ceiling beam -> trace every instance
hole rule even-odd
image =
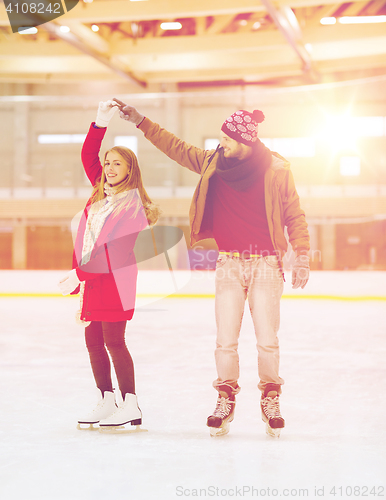
[[[121,39],[110,44],[110,55],[127,57],[148,55],[154,58],[172,54],[193,54],[197,55],[224,52],[229,53],[246,51],[265,52],[285,46],[283,38],[277,30],[264,30],[253,33],[225,33],[216,35],[163,37],[156,39],[149,38],[129,39]],[[366,50],[370,52],[372,46],[375,53],[386,52],[386,44],[379,45],[379,40],[384,41],[385,30],[383,25],[344,25],[337,24],[332,26],[307,27],[303,29],[303,40],[316,46],[320,44],[336,44],[337,50],[341,44],[348,45],[354,43],[366,45]],[[6,58],[20,56],[36,56],[40,57],[71,56],[78,54],[78,50],[63,40],[53,40],[48,43],[39,40],[27,42],[20,36],[14,42],[12,36],[0,43],[0,57]]]
[[[277,0],[276,5],[278,6],[282,6],[286,5],[292,8],[293,8],[316,7],[322,5],[328,5],[337,4],[336,0]],[[361,2],[364,0],[351,0],[350,4],[351,3]],[[371,0],[369,0],[370,3]]]
[[[207,29],[206,31],[206,35],[210,35],[222,33],[220,32],[229,26],[229,25],[233,20],[235,16],[232,14],[228,14],[230,15],[223,15],[215,17],[215,18],[212,23]]]
[[[170,0],[153,0],[145,2],[134,2],[114,0],[105,0],[84,4],[78,7],[69,12],[66,16],[69,19],[77,19],[83,22],[97,22],[112,22],[120,20],[142,21],[151,20],[170,20],[176,18],[185,18],[226,15],[236,15],[241,13],[254,12],[263,12],[265,9],[257,0],[239,0],[236,2],[233,0],[196,0],[192,1]]]
[[[200,36],[205,35],[207,29],[206,22],[206,17],[197,17],[195,20],[195,32],[196,36]]]
[[[11,73],[9,72],[24,74],[30,73],[35,74],[43,73],[49,75],[56,73],[60,74],[71,73],[109,73],[109,69],[105,66],[98,63],[95,59],[81,55],[69,56],[58,57],[54,56],[48,57],[33,56],[0,58],[0,73]]]
[[[355,16],[359,15],[360,11],[366,7],[369,3],[369,1],[360,1],[355,3],[349,4],[343,12],[342,16]]]
[[[41,26],[45,30],[74,47],[83,53],[91,57],[108,68],[113,71],[121,77],[137,87],[145,88],[147,83],[139,79],[130,71],[129,71],[117,61],[112,61],[109,57],[104,54],[99,52],[89,45],[83,40],[71,32],[67,33],[61,32],[59,26],[52,21]]]
[[[335,10],[340,4],[328,0],[313,6],[314,0],[276,0],[264,0],[274,11],[283,32],[268,24],[252,33],[250,26],[253,20],[266,16],[268,6],[247,0],[196,0],[192,2],[178,0],[151,0],[147,2],[134,2],[111,0],[102,0],[78,6],[64,16],[51,23],[47,32],[55,35],[55,40],[42,40],[44,24],[37,36],[23,37],[16,33],[2,38],[0,45],[0,80],[9,78],[13,75],[20,79],[22,74],[29,81],[34,78],[52,81],[80,81],[98,79],[102,81],[118,81],[122,78],[133,83],[141,90],[148,83],[229,80],[259,81],[290,76],[299,77],[316,63],[320,74],[379,69],[386,66],[386,36],[384,25],[348,25],[321,26],[317,17]],[[122,6],[117,21],[122,22],[122,10],[134,8],[145,15],[150,15],[149,5],[153,14],[159,13],[162,6],[169,9],[164,18],[170,19],[180,17],[181,13],[201,13],[206,9],[207,15],[213,15],[213,9],[217,9],[213,24],[206,29],[207,16],[200,16],[195,36],[138,37],[134,40],[129,28],[135,21],[129,20],[118,25],[102,25],[99,32],[95,33],[78,19],[70,17],[70,12],[84,14],[93,5],[100,9],[108,4],[111,11],[114,5]],[[244,32],[243,27],[234,33],[222,33],[243,8],[248,8],[248,31]],[[359,13],[370,4],[378,6],[383,2],[372,3],[361,0],[350,4],[345,12]],[[296,19],[291,23],[289,3],[301,6],[298,16],[302,16],[302,32]],[[61,33],[57,24],[65,24],[71,27],[71,33]],[[312,58],[304,46],[305,42],[312,45]],[[4,9],[0,2],[0,18]]]
[[[104,72],[99,71],[83,73],[63,73],[57,72],[53,73],[48,71],[40,73],[35,73],[32,71],[27,73],[13,72],[5,72],[2,70],[0,74],[0,82],[15,83],[41,83],[45,84],[68,83],[74,84],[90,82],[90,79],[100,82],[115,83],[119,84],[122,80],[115,74],[107,71],[103,73]]]
[[[177,67],[162,68],[156,71],[150,66],[141,76],[151,84],[170,82],[198,82],[243,80],[247,82],[255,82],[286,77],[295,77],[301,80],[304,74],[296,60],[292,63],[282,60],[280,65],[273,65],[271,60],[262,60],[259,65],[250,65],[250,58],[244,61],[245,65],[240,60],[237,68],[229,67],[210,67],[190,69]],[[11,58],[7,61],[0,61],[0,81],[16,81],[53,83],[58,82],[65,82],[102,81],[118,83],[121,81],[119,77],[91,59],[79,56],[75,60],[67,58],[63,61],[56,59],[56,67],[54,58],[42,65],[36,59],[26,58],[19,62]],[[357,74],[362,76],[372,71],[386,71],[386,54],[374,56],[364,56],[349,58],[319,60],[318,66],[322,79],[332,74],[338,75],[349,71],[352,75]]]
[[[283,47],[284,43],[283,38],[277,30],[259,30],[254,33],[226,33],[214,35],[195,36],[165,37],[157,39],[145,38],[137,39],[135,43],[131,40],[120,40],[115,43],[111,44],[112,53],[120,55],[146,55],[156,56],[166,54],[207,53],[212,51],[229,53],[246,50],[265,51],[278,47]],[[364,40],[375,40],[379,37],[385,36],[385,29],[382,24],[374,25],[343,25],[337,24],[333,26],[321,26],[303,29],[303,38],[305,42],[315,43],[332,42],[352,42]],[[380,48],[374,46],[374,50],[378,51]],[[11,43],[8,49],[12,50]],[[385,45],[382,50],[386,51]]]
[[[88,47],[92,47],[94,51],[98,52],[107,56],[110,51],[110,47],[109,42],[97,33],[92,31],[89,27],[87,27],[83,24],[77,21],[67,20],[64,16],[57,18],[56,23],[60,25],[68,26],[73,34]]]
[[[84,23],[104,23],[130,21],[163,20],[169,20],[173,18],[182,18],[208,16],[233,15],[257,12],[266,13],[266,8],[256,0],[208,0],[183,1],[179,0],[156,0],[145,2],[133,2],[117,0],[101,0],[90,3],[80,3],[65,15],[65,19],[69,21],[74,20]],[[337,0],[277,0],[275,4],[277,8],[284,6],[296,8],[334,4]],[[9,26],[9,21],[4,4],[0,4],[0,25]],[[351,3],[358,1],[364,0],[352,0]]]
[[[314,27],[317,29],[321,27],[321,23],[320,22],[322,18],[327,17],[331,17],[336,11],[340,5],[338,2],[333,4],[325,5],[319,7],[315,9],[311,17],[304,18],[304,24],[307,28]],[[355,3],[351,5],[356,5]]]
[[[181,82],[202,82],[225,81],[262,81],[273,78],[279,78],[285,76],[295,76],[300,77],[304,74],[296,61],[294,64],[283,65],[279,68],[271,66],[264,66],[260,68],[248,68],[242,72],[229,68],[198,70],[186,70],[155,72],[145,73],[146,78],[154,84],[173,82],[177,79]]]
[[[262,3],[266,8],[269,14],[277,27],[301,61],[304,73],[315,73],[311,57],[305,48],[302,42],[302,37],[301,30],[295,15],[291,9],[285,9],[283,6],[279,11],[270,0],[261,0]]]
[[[205,81],[215,74],[219,78],[226,74],[231,79],[242,79],[251,75],[258,75],[269,67],[271,72],[281,74],[288,65],[293,69],[301,70],[296,54],[285,42],[275,43],[272,37],[271,44],[250,46],[244,50],[215,50],[204,50],[198,51],[198,47],[191,46],[192,51],[159,54],[139,52],[119,56],[123,66],[127,65],[134,69],[139,78],[152,82],[161,81],[164,76],[168,75],[167,81],[185,81],[192,78],[192,74],[196,73],[194,81],[206,74]],[[339,29],[330,39],[314,37],[312,29],[307,37],[313,47],[314,60],[318,63],[318,69],[325,65],[334,65],[338,71],[340,65],[349,65],[354,67],[358,58],[369,60],[365,67],[379,67],[386,57],[386,35],[352,40],[339,39]],[[99,64],[97,60],[78,53],[66,56],[57,56],[61,52],[58,47],[50,56],[34,55],[31,51],[21,56],[15,57],[15,49],[12,54],[12,44],[5,43],[5,49],[9,48],[8,54],[0,57],[0,73],[43,73],[52,74],[56,72],[62,75],[68,73],[90,74],[90,80],[95,73],[108,73],[108,68]],[[277,38],[281,38],[279,33],[275,33]],[[232,35],[221,35],[227,38]]]
[[[380,10],[385,7],[385,3],[384,0],[376,0],[374,1],[369,3],[368,7],[366,9],[366,14],[369,15],[377,15]]]
[[[296,62],[286,64],[284,63],[279,66],[269,65],[263,65],[257,68],[246,68],[236,71],[230,68],[198,70],[181,70],[143,73],[149,82],[156,83],[181,81],[179,82],[202,82],[239,80],[249,82],[256,82],[286,77],[295,77],[301,79],[305,77],[304,73]],[[350,59],[321,61],[318,65],[320,69],[321,81],[326,76],[347,72],[357,73],[363,75],[363,71],[382,70],[385,75],[386,56],[374,57],[366,57],[368,56]]]

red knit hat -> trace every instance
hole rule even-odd
[[[243,110],[239,110],[226,119],[221,128],[224,133],[233,139],[246,145],[251,146],[257,141],[257,124],[263,122],[265,118],[263,112],[259,110],[254,110],[253,113]]]

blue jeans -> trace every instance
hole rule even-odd
[[[216,288],[215,309],[217,329],[217,336],[215,356],[218,377],[213,384],[216,389],[226,386],[227,390],[232,394],[237,394],[241,388],[238,386],[239,368],[238,341],[247,297],[253,321],[257,343],[258,359],[258,374],[260,379],[258,388],[263,392],[267,384],[276,384],[279,394],[284,380],[279,377],[279,344],[277,335],[280,322],[280,300],[283,290],[283,276],[275,255],[244,258],[233,255],[226,255],[220,254],[216,264],[215,282]]]

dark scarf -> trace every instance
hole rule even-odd
[[[260,176],[264,174],[271,164],[272,158],[271,152],[258,138],[257,141],[254,145],[252,155],[248,158],[241,161],[236,158],[225,158],[223,148],[219,148],[219,155],[216,167],[216,172],[226,184],[238,191],[244,191],[256,182]]]

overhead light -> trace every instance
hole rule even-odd
[[[380,15],[378,16],[344,16],[338,19],[339,23],[344,24],[351,24],[384,23],[386,22],[386,15]]]
[[[35,27],[29,27],[31,28],[23,27],[19,27],[18,30],[19,34],[25,35],[36,34],[38,31],[39,30]]]
[[[242,26],[246,26],[248,23],[249,22],[245,19],[243,19],[239,21],[239,24]]]
[[[179,22],[164,22],[159,26],[164,30],[178,30],[182,28],[182,24]]]
[[[99,31],[100,27],[99,29],[99,26],[98,26],[94,24],[95,25],[92,25],[91,29],[93,29],[91,30],[95,32]]]
[[[311,54],[313,50],[313,47],[311,43],[306,43],[305,46],[304,46],[307,51],[307,52]]]
[[[70,28],[67,26],[60,26],[60,30],[62,33],[66,33],[70,32]]]
[[[253,27],[252,25],[253,30],[257,30],[261,27],[261,23],[258,21],[256,21],[253,25]]]
[[[332,25],[336,24],[336,18],[334,17],[325,17],[321,19],[320,22],[323,25]]]

